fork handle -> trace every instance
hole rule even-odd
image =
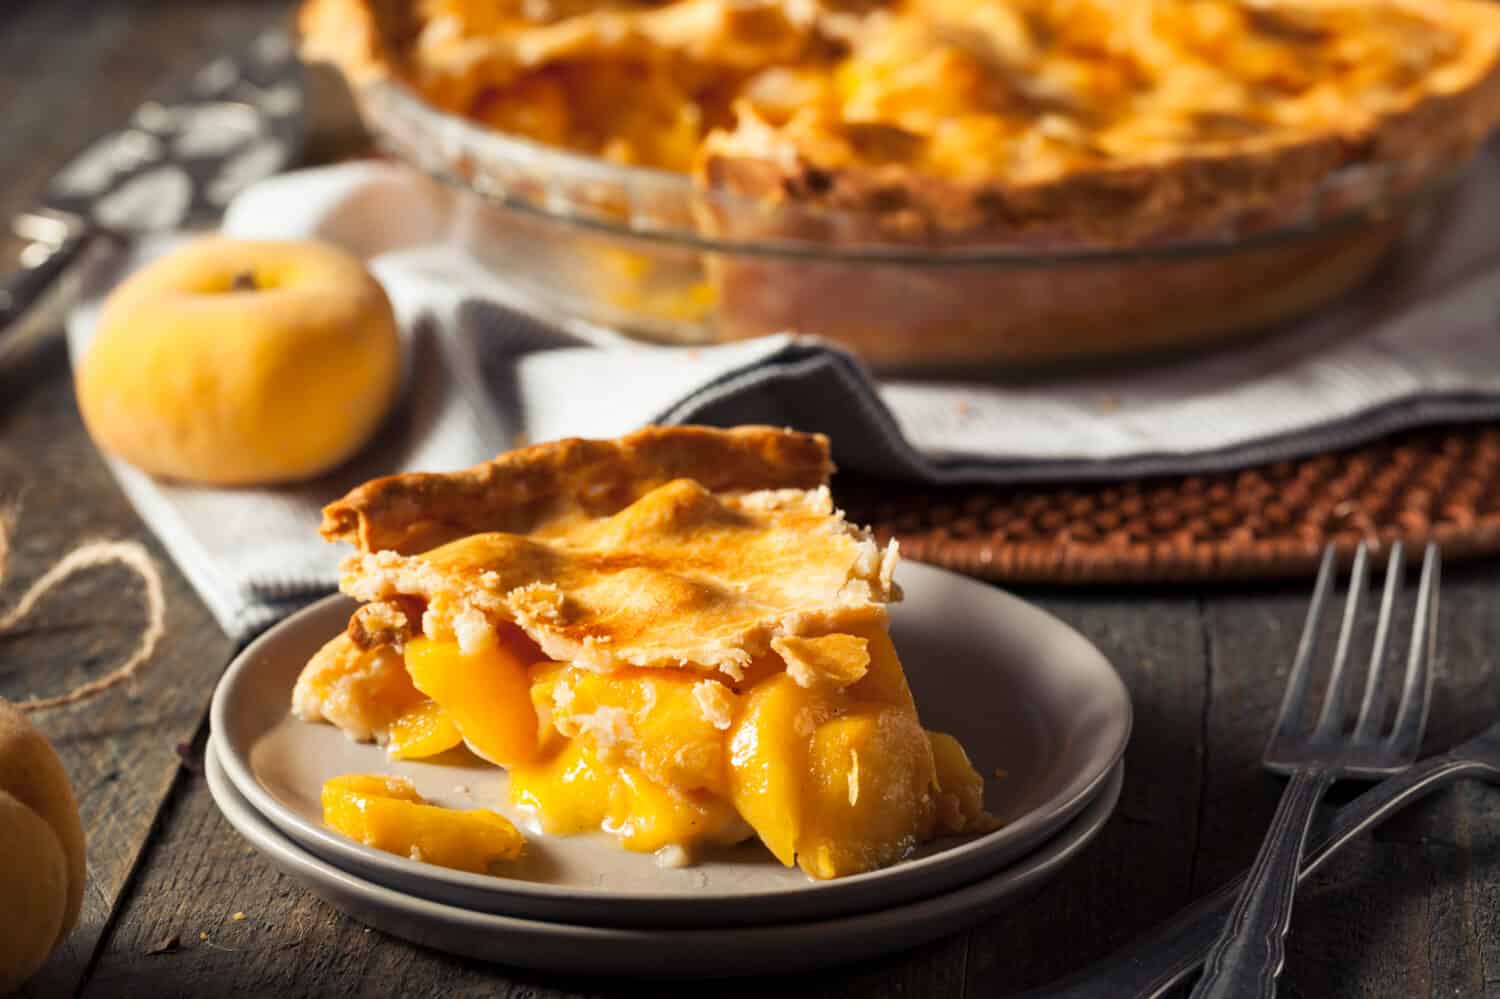
[[[1014,999],[1159,999],[1194,972],[1210,949],[1248,875],[1241,875],[1190,905],[1158,927],[1095,964],[1062,980],[1019,995]],[[1353,839],[1420,799],[1459,780],[1473,778],[1500,783],[1500,768],[1490,761],[1498,756],[1483,736],[1448,753],[1427,759],[1398,775],[1385,780],[1333,813],[1327,828],[1307,855],[1299,877],[1305,880],[1317,871]],[[998,992],[1004,986],[981,979],[980,992]]]
[[[1193,991],[1193,999],[1268,999],[1276,994],[1276,983],[1285,958],[1285,935],[1289,926],[1302,854],[1315,808],[1335,779],[1331,771],[1319,768],[1297,770],[1287,785],[1247,880],[1205,964],[1205,971]]]

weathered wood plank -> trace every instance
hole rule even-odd
[[[248,2],[200,5],[65,2],[8,4],[0,31],[0,106],[4,107],[6,141],[0,145],[0,219],[28,207],[52,173],[94,136],[123,122],[153,84],[182,60],[200,60],[285,13],[285,5]],[[178,573],[167,567],[168,636],[157,657],[131,690],[109,692],[95,702],[37,716],[38,725],[57,745],[77,790],[89,838],[90,885],[79,930],[29,987],[37,995],[67,994],[78,985],[177,772],[175,743],[193,735],[212,683],[231,649]],[[148,541],[165,566],[161,551],[149,539],[92,449],[79,423],[62,347],[56,342],[0,378],[0,446],[25,470],[27,492],[17,545],[1,599],[10,601],[76,542],[89,537],[133,537]],[[18,634],[0,640],[0,695],[19,697],[38,691],[58,691],[106,669],[131,649],[142,616],[127,575],[109,569],[75,581],[44,605]]]
[[[1119,593],[1085,597],[1044,596],[1037,602],[1077,628],[1104,651],[1125,679],[1135,707],[1135,727],[1126,759],[1126,780],[1117,814],[1095,843],[1038,896],[969,933],[968,994],[987,997],[1040,985],[1102,957],[1144,929],[1171,915],[1190,898],[1191,861],[1196,845],[1201,759],[1198,750],[1206,688],[1202,629],[1197,601],[1188,595],[1154,596],[1124,601]]]
[[[56,744],[76,788],[87,833],[90,885],[79,929],[32,985],[38,995],[69,993],[80,980],[177,772],[176,742],[191,738],[230,646],[183,580],[150,543],[167,576],[168,633],[155,658],[129,689],[109,691],[89,703],[37,714],[36,723]],[[7,604],[61,555],[86,537],[147,537],[80,429],[60,348],[55,347],[39,358],[34,387],[0,416],[0,445],[24,457],[28,485],[11,576],[3,588]],[[133,649],[144,618],[133,577],[112,568],[79,578],[42,603],[36,616],[0,642],[0,694],[19,698],[35,692],[57,692],[104,671]]]
[[[1206,602],[1206,637],[1211,684],[1203,728],[1205,752],[1200,840],[1193,881],[1194,894],[1203,894],[1241,871],[1253,856],[1279,797],[1280,784],[1261,769],[1260,756],[1280,701],[1305,613],[1307,591],[1211,595]]]

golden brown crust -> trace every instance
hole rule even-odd
[[[803,327],[850,347],[876,366],[1046,365],[1078,358],[1132,357],[1186,344],[1204,345],[1303,314],[1345,292],[1365,276],[1397,235],[1405,213],[1398,198],[1457,170],[1500,119],[1500,5],[1461,3],[1443,9],[1463,28],[1466,56],[1412,100],[1346,132],[1262,137],[1216,153],[1076,171],[1047,182],[1027,185],[991,180],[969,184],[872,167],[823,171],[792,149],[776,147],[769,127],[755,155],[733,156],[733,141],[710,139],[700,179],[713,190],[781,209],[750,213],[703,202],[698,212],[705,230],[728,239],[798,241],[833,247],[876,243],[900,248],[1079,245],[1134,249],[1156,242],[1222,238],[1308,224],[1310,234],[1217,252],[1036,268],[991,266],[932,268],[826,263],[813,267],[767,258],[718,255],[706,263],[718,303],[718,334],[732,340]],[[1317,228],[1359,209],[1382,211],[1368,226]]]
[[[303,58],[310,62],[327,62],[336,65],[354,81],[361,82],[385,76],[397,64],[421,28],[416,5],[405,0],[306,0],[297,11],[297,24]]]
[[[1353,129],[1320,133],[1276,133],[1246,138],[1220,150],[1078,167],[1052,179],[1020,184],[1002,177],[970,182],[921,174],[902,164],[888,166],[849,164],[823,169],[752,121],[745,133],[714,133],[705,140],[698,176],[706,190],[786,208],[783,212],[716,211],[710,199],[701,216],[712,234],[720,237],[801,239],[834,244],[872,241],[908,245],[940,242],[945,246],[1077,242],[1120,246],[1193,235],[1212,236],[1226,223],[1257,216],[1262,226],[1300,221],[1315,205],[1321,186],[1340,168],[1357,165],[1393,170],[1395,190],[1410,189],[1462,164],[1500,119],[1500,5],[1476,0],[1458,0],[1445,11],[1466,45],[1463,62],[1444,70],[1443,90],[1431,89]],[[1395,0],[1419,10],[1431,7],[1425,0]]]
[[[833,470],[826,436],[760,426],[723,429],[683,426],[648,427],[614,440],[567,439],[524,447],[458,473],[408,473],[370,481],[325,508],[321,533],[327,540],[345,540],[365,552],[390,550],[409,555],[466,535],[494,531],[524,535],[544,520],[556,520],[571,511],[588,518],[614,514],[661,484],[680,478],[693,479],[713,493],[785,488],[812,489],[825,484]]]
[[[1149,147],[1094,162],[1079,160],[1057,175],[1030,171],[1023,156],[1018,170],[972,180],[928,170],[918,163],[821,162],[796,143],[777,142],[773,129],[708,130],[699,153],[698,176],[706,190],[786,207],[790,215],[704,208],[704,223],[714,235],[737,238],[778,237],[840,243],[876,241],[957,246],[999,243],[1087,242],[1121,246],[1188,235],[1220,235],[1216,227],[1251,216],[1263,223],[1292,220],[1311,208],[1323,182],[1341,167],[1358,164],[1393,168],[1413,183],[1460,162],[1500,118],[1500,7],[1486,0],[1380,0],[1379,7],[1440,27],[1458,50],[1425,68],[1417,82],[1404,79],[1399,65],[1380,68],[1368,95],[1353,91],[1336,96],[1347,113],[1330,117],[1336,126],[1251,124],[1242,135],[1169,153]],[[309,54],[333,60],[357,79],[386,69],[401,77],[422,24],[417,4],[385,0],[306,0],[300,18]],[[690,18],[698,33],[661,41],[663,53],[692,53],[703,32],[718,38],[727,52],[699,53],[705,72],[727,71],[728,52],[751,36],[724,23],[713,28]],[[1298,12],[1314,16],[1360,7],[1358,0],[1287,0],[1288,32],[1295,30]],[[522,21],[520,33],[577,35],[570,25]],[[986,5],[958,3],[926,11],[937,29],[955,12]],[[669,8],[634,11],[632,16],[658,18],[674,14]],[[621,16],[602,9],[578,19]],[[1204,110],[1215,110],[1214,94],[1205,94]],[[813,70],[826,76],[834,67],[814,63]],[[961,20],[945,26],[950,35],[963,26]],[[1279,102],[1274,90],[1257,101]],[[984,44],[968,48],[983,59]],[[999,78],[1011,70],[1001,58]]]
[[[1050,0],[902,0],[859,6],[862,12],[925,16],[944,45],[969,23],[981,45],[953,42],[953,51],[976,58],[991,81],[1023,83],[1011,96],[1044,98],[995,107],[938,85],[902,97],[905,61],[871,56],[863,35],[847,61],[801,67],[826,85],[835,70],[853,69],[838,86],[864,80],[891,103],[835,94],[772,108],[757,91],[740,129],[726,132],[721,119],[698,148],[696,197],[684,186],[669,223],[731,242],[796,242],[818,251],[817,261],[764,254],[703,254],[705,281],[672,289],[699,303],[691,321],[664,316],[600,278],[577,285],[575,307],[602,316],[630,312],[634,326],[665,338],[705,335],[698,319],[712,309],[712,336],[730,340],[801,328],[850,347],[875,366],[936,369],[965,365],[1039,365],[1207,344],[1308,313],[1361,281],[1398,233],[1407,195],[1457,170],[1500,119],[1500,4],[1481,0],[1243,0],[1237,3],[1055,3]],[[1271,33],[1237,27],[1223,55],[1250,38],[1266,41],[1291,83],[1254,71],[1207,74],[1204,89],[1157,87],[1215,55],[1175,29],[1161,32],[1161,53],[1136,59],[1153,41],[1123,32],[1144,8],[1170,29],[1178,12],[1219,7],[1281,21],[1286,47]],[[842,249],[874,244],[897,250],[1118,248],[1129,250],[1187,240],[1218,244],[1211,252],[1041,267],[883,265],[829,259]],[[965,15],[1040,15],[1026,58],[1013,57]],[[1088,8],[1121,31],[1069,52],[1055,29]],[[822,144],[823,125],[899,133],[909,142]],[[938,148],[936,119],[978,139]],[[1224,253],[1240,237],[1300,226],[1296,239],[1251,241]],[[1122,68],[1140,72],[1120,92],[1091,86]],[[621,203],[591,194],[585,212],[624,217]],[[1377,217],[1361,232],[1319,223],[1350,218],[1354,209]],[[810,132],[789,131],[790,117],[817,105]],[[1035,158],[1016,135],[1058,141]],[[1068,57],[1083,79],[1076,89],[1055,72]],[[463,113],[462,106],[414,83],[431,103]],[[937,114],[955,109],[996,131]],[[1068,127],[1054,137],[1038,126],[1053,117]],[[1302,17],[1310,21],[1305,49],[1293,38]],[[508,119],[479,118],[495,129],[514,129]],[[961,73],[934,74],[937,84],[967,78]],[[564,8],[597,7],[597,0],[571,0]],[[363,0],[309,0],[316,4],[360,4]],[[1197,112],[1221,124],[1198,128]],[[566,142],[521,130],[540,142]],[[921,41],[903,51],[922,57]],[[1408,21],[1430,29],[1407,34]]]
[[[421,633],[471,652],[492,641],[501,621],[519,626],[548,657],[604,671],[627,667],[717,669],[736,679],[780,637],[816,638],[885,619],[884,604],[900,596],[891,576],[897,559],[893,548],[883,551],[866,532],[846,523],[825,488],[711,492],[692,479],[680,478],[659,486],[610,516],[576,516],[571,510],[537,524],[533,533],[478,532],[410,557],[386,551],[353,556],[344,563],[340,589],[372,608],[403,600],[421,605]],[[383,609],[377,618],[395,617]]]
[[[368,650],[380,645],[389,645],[400,649],[407,639],[419,634],[424,607],[420,601],[397,596],[386,600],[363,604],[352,614],[346,628],[347,637],[360,649]]]

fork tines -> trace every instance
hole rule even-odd
[[[1435,639],[1440,554],[1436,543],[1426,545],[1412,618],[1408,655],[1395,717],[1389,729],[1382,730],[1393,670],[1385,664],[1405,568],[1404,546],[1398,541],[1391,545],[1363,692],[1353,727],[1349,732],[1347,688],[1358,682],[1348,666],[1363,595],[1368,587],[1371,557],[1369,545],[1360,542],[1354,553],[1349,586],[1320,711],[1309,732],[1305,719],[1313,664],[1322,620],[1337,576],[1337,549],[1331,544],[1325,551],[1278,718],[1264,756],[1267,767],[1287,771],[1310,751],[1340,744],[1349,746],[1349,757],[1340,766],[1351,773],[1381,774],[1390,771],[1384,756],[1415,756],[1424,726],[1429,702]]]

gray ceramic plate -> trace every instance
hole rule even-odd
[[[709,911],[716,925],[769,923],[823,918],[883,908],[941,893],[998,871],[1058,830],[1095,797],[1124,750],[1132,721],[1129,699],[1115,671],[1093,646],[1057,619],[991,586],[946,571],[908,562],[898,572],[907,600],[893,607],[893,630],[926,726],[958,735],[987,781],[986,805],[1006,825],[987,836],[938,840],[901,864],[866,874],[818,883],[783,867],[756,843],[712,854],[694,867],[662,870],[651,856],[627,853],[602,834],[561,838],[531,836],[525,859],[503,878],[442,869],[364,847],[321,825],[320,787],[328,777],[349,772],[397,772],[411,777],[424,797],[452,807],[490,806],[524,825],[525,816],[508,808],[505,774],[462,753],[447,754],[437,762],[390,761],[378,747],[353,743],[332,726],[301,723],[287,714],[291,688],[302,665],[317,647],[344,627],[353,604],[331,597],[286,620],[247,648],[228,669],[215,694],[210,721],[228,779],[258,812],[299,845],[352,874],[428,899],[489,913],[598,925],[700,926]]]
[[[275,866],[347,915],[390,934],[432,948],[492,962],[584,975],[672,978],[776,974],[850,962],[919,945],[960,930],[1027,896],[1080,852],[1101,829],[1117,803],[1123,779],[1123,765],[1116,765],[1088,806],[1055,836],[1013,866],[951,892],[921,901],[842,918],[746,927],[706,927],[661,929],[608,927],[545,922],[476,911],[404,894],[334,866],[302,848],[270,825],[228,782],[215,745],[211,741],[206,766],[209,788],[224,817]]]

